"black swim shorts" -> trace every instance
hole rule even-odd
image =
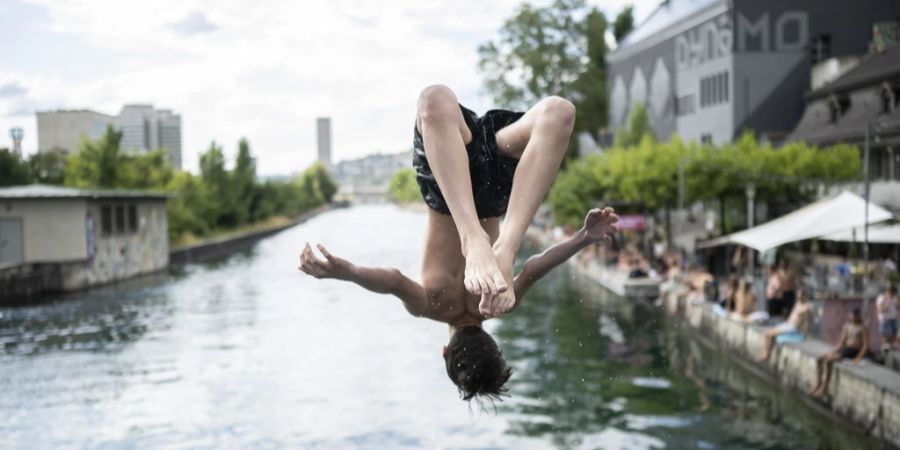
[[[484,116],[478,117],[476,113],[460,105],[461,112],[472,135],[472,141],[466,145],[474,201],[478,217],[482,219],[501,216],[506,212],[512,185],[513,177],[519,160],[505,156],[498,151],[495,136],[498,131],[518,120],[525,113],[502,110],[491,110],[486,112]],[[422,136],[418,128],[414,127],[413,165],[424,201],[431,209],[449,216],[450,212],[430,167],[425,154]]]

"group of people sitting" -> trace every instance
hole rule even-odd
[[[757,297],[754,293],[752,281],[733,275],[718,289],[718,296],[710,295],[709,287],[714,277],[702,269],[692,269],[683,275],[677,261],[669,260],[670,269],[661,287],[661,297],[663,301],[684,297],[688,305],[715,298],[718,304],[716,308],[720,315],[734,320],[757,323],[771,323],[764,333],[765,342],[764,349],[757,359],[760,363],[768,361],[777,342],[801,341],[811,334],[814,316],[812,302],[799,277],[785,260],[768,269],[768,277],[765,290],[766,306],[764,311],[757,309]],[[870,354],[868,332],[860,308],[854,308],[848,315],[837,344],[831,351],[817,358],[817,373],[816,384],[810,392],[813,397],[821,397],[826,393],[832,376],[834,364],[847,358],[856,364]],[[889,286],[876,302],[881,333],[887,343],[900,342],[897,321],[900,300],[895,287]]]

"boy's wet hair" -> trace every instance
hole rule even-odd
[[[445,358],[447,373],[453,383],[458,387],[462,399],[468,401],[478,396],[482,398],[499,399],[506,391],[505,384],[511,376],[511,370],[507,365],[494,339],[479,326],[464,326],[455,332],[448,343]]]

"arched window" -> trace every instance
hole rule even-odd
[[[887,81],[882,84],[881,97],[881,113],[886,115],[894,111],[897,103],[897,93],[894,86],[893,88]]]
[[[848,97],[844,96],[839,97],[835,95],[831,95],[828,100],[828,102],[830,113],[830,119],[831,123],[837,123],[850,107],[850,101]]]

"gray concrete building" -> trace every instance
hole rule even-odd
[[[77,152],[79,143],[84,139],[94,140],[100,138],[106,130],[108,126],[114,123],[116,117],[89,110],[60,110],[54,111],[37,112],[38,152],[56,151],[65,154],[71,154]]]
[[[166,268],[169,256],[166,202],[168,195],[137,191],[88,190],[41,185],[0,188],[0,293],[0,297],[47,291],[68,291],[124,279]]]
[[[625,124],[634,104],[640,103],[646,106],[656,136],[662,140],[676,134],[687,140],[716,143],[728,142],[745,130],[751,130],[764,139],[779,142],[794,128],[803,113],[804,95],[811,87],[811,66],[824,60],[866,53],[875,22],[900,20],[900,3],[895,0],[858,0],[851,5],[841,0],[671,0],[664,2],[607,57],[609,65],[608,82],[610,129],[615,130]]]
[[[325,117],[317,119],[317,139],[318,161],[330,170],[332,169],[331,150],[331,123],[330,118]]]
[[[37,112],[38,132],[38,152],[57,151],[67,154],[76,153],[83,138],[93,140],[101,137],[109,125],[122,132],[121,146],[126,152],[142,153],[162,148],[168,149],[170,164],[178,171],[182,166],[182,133],[181,116],[167,109],[155,109],[151,104],[130,104],[124,106],[116,117],[89,110],[66,110]]]

